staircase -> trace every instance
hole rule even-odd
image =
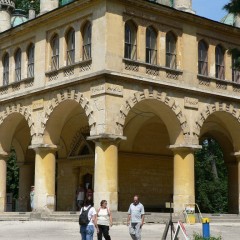
[[[61,221],[74,222],[78,222],[79,212],[54,212],[50,214],[43,214],[35,212],[5,212],[0,214],[0,221],[32,221],[36,220],[51,221]],[[209,218],[211,223],[227,222],[231,222],[240,223],[240,215],[236,214],[203,214],[201,215],[205,218]],[[170,214],[168,213],[160,213],[146,212],[145,217],[145,223],[164,223],[169,220]],[[127,220],[127,212],[112,212],[113,218],[113,223],[118,225],[122,224],[126,224]],[[185,223],[184,215],[178,216],[174,214],[172,216],[173,222],[178,222],[176,221],[180,220]],[[199,222],[202,220],[196,217],[196,221]]]

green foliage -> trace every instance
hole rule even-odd
[[[16,163],[17,159],[16,158],[16,154],[13,148],[10,153],[9,159],[7,161],[7,193],[13,193],[13,198],[17,198],[18,197],[18,193],[19,177],[19,168]]]
[[[195,167],[195,175],[196,203],[199,205],[201,212],[210,213],[226,213],[228,210],[228,197],[227,172],[223,157],[222,151],[218,143],[213,139],[207,139],[202,144],[203,148],[195,153],[195,160],[196,158]]]
[[[31,1],[27,0],[16,0],[16,9],[21,9],[26,11],[27,13],[28,11],[30,6],[31,6],[35,9],[38,14],[40,10],[40,0],[35,0],[32,4]]]
[[[230,0],[230,2],[228,4],[224,5],[223,9],[224,9],[230,13],[236,14],[240,13],[240,1],[238,0]]]
[[[193,234],[193,239],[196,240],[206,240],[206,238],[203,238],[200,234],[196,233]],[[210,240],[222,240],[222,237],[221,236],[217,237],[209,236],[211,237],[207,239]]]

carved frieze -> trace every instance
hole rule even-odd
[[[123,96],[123,86],[117,85],[118,84],[106,83],[102,83],[101,85],[93,86],[91,88],[91,96],[96,96],[102,94],[108,94],[120,96]]]
[[[187,108],[198,109],[199,105],[199,103],[198,99],[194,98],[186,97],[184,99],[184,107]]]

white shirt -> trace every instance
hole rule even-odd
[[[88,213],[88,217],[89,221],[90,221],[88,225],[94,225],[93,220],[92,219],[95,214],[96,216],[96,211],[94,207],[91,207]],[[84,206],[83,208],[85,212],[90,206],[90,205],[86,207]],[[81,207],[80,214],[82,213],[82,209]]]

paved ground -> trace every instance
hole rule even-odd
[[[42,221],[20,222],[21,221],[12,222],[2,221],[0,224],[0,239],[3,240],[70,240],[80,240],[80,237],[78,223],[74,222],[46,222]],[[218,236],[222,236],[222,239],[227,240],[240,240],[240,223],[211,223],[210,226],[211,231],[211,235]],[[142,240],[160,240],[165,226],[162,224],[148,224],[144,225],[142,235]],[[128,230],[127,226],[121,225],[111,227],[110,234],[113,240],[129,240],[131,239],[128,234]],[[184,225],[189,236],[192,239],[193,232],[201,233],[201,224],[196,224],[194,225]],[[94,240],[97,239],[95,234]]]

